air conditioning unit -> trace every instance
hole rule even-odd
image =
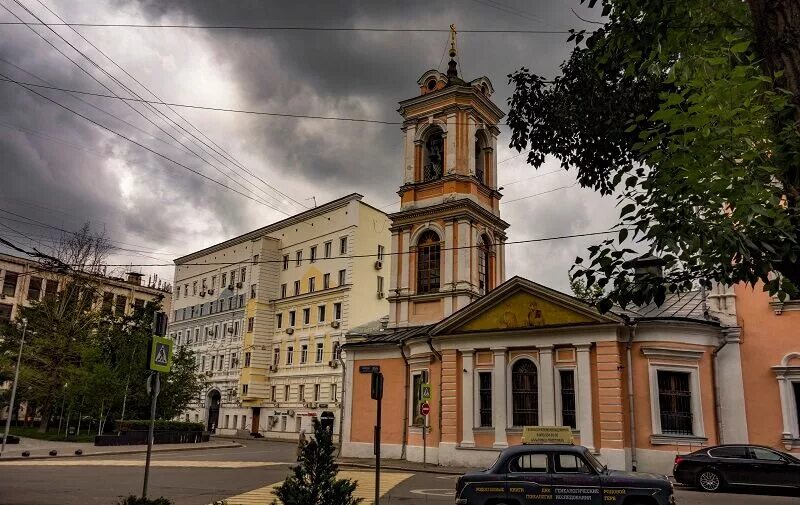
[[[295,411],[293,410],[288,410],[287,414],[289,415],[287,416],[294,417],[295,415]]]
[[[328,366],[334,369],[338,368],[338,361],[334,360],[332,360],[328,362]]]
[[[377,260],[376,262],[375,260],[374,267],[377,270],[383,269],[382,268],[383,265],[381,260]]]
[[[234,286],[233,284],[229,284],[227,287],[227,289],[232,290],[233,290]]]
[[[210,289],[207,290],[207,291],[209,295],[213,295],[214,293],[214,289],[212,288]]]
[[[309,402],[304,404],[304,406],[307,408],[316,408],[316,403],[314,402]]]
[[[243,287],[243,283],[241,282],[237,282],[236,285],[237,288],[241,288]]]
[[[272,372],[276,372],[278,368],[277,365],[270,365],[269,367],[269,371]]]
[[[292,327],[288,328],[287,327],[286,332],[287,334],[292,335],[294,332],[294,328],[290,328]]]
[[[379,299],[383,299],[385,295],[384,292],[379,292],[378,291],[377,296]]]
[[[205,374],[208,378],[209,377],[213,376],[213,371],[211,370],[209,370],[205,372]]]
[[[341,322],[337,320],[335,320],[331,322],[331,327],[337,329],[341,326]]]
[[[200,297],[204,297],[206,293],[205,291],[201,291],[199,294]]]

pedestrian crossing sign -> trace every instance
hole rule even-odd
[[[153,335],[151,344],[149,368],[154,371],[161,372],[169,372],[171,367],[172,357],[172,341],[169,339]]]

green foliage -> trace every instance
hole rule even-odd
[[[605,293],[603,289],[597,283],[588,288],[587,289],[585,280],[581,279],[572,279],[570,282],[570,287],[575,297],[588,304],[595,305],[604,297]]]
[[[163,497],[161,497],[154,499],[143,498],[132,495],[130,495],[118,503],[118,505],[172,505],[173,502]]]
[[[190,431],[204,431],[205,427],[203,423],[184,422],[176,421],[165,421],[155,421],[154,426],[154,431],[175,431],[179,432]],[[128,431],[149,430],[150,420],[126,420],[124,421],[116,421],[116,427],[118,431]]]
[[[314,437],[311,441],[301,442],[300,453],[300,464],[291,468],[293,472],[275,491],[275,495],[285,505],[321,505],[325,504],[348,505],[358,505],[362,500],[351,496],[357,486],[356,482],[346,479],[337,479],[338,466],[335,462],[334,454],[335,448],[332,442],[332,434],[322,426],[318,420],[314,419]],[[273,505],[278,502],[273,501]]]
[[[571,38],[579,44],[562,67],[562,75],[549,82],[523,69],[509,76],[516,89],[509,101],[513,148],[530,150],[527,161],[538,168],[549,154],[559,159],[564,168],[575,169],[581,185],[618,198],[620,210],[619,235],[590,248],[588,261],[577,258],[571,277],[584,279],[586,289],[596,284],[609,293],[597,302],[602,311],[614,305],[662,303],[667,293],[690,289],[696,283],[763,283],[772,295],[795,296],[800,285],[800,204],[799,135],[792,95],[777,85],[782,73],[770,73],[757,50],[747,3],[731,0],[590,0],[590,6],[599,3],[609,20],[594,33],[574,32]],[[636,258],[652,255],[662,258],[665,275],[635,275]]]

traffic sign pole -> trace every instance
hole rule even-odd
[[[424,418],[422,434],[423,442],[423,469],[426,465],[427,435],[428,427],[428,418],[430,411],[430,405],[427,401],[423,401],[420,405],[420,413]],[[430,397],[430,393],[426,396]]]
[[[145,468],[142,498],[146,498],[148,486],[150,465],[154,434],[154,426],[156,411],[156,407],[157,397],[160,391],[160,373],[155,371],[151,373],[150,379],[152,383],[148,382],[150,386],[152,398],[151,403],[151,413],[150,424],[148,430],[146,461]]]
[[[375,485],[375,493],[374,504],[379,505],[380,493],[380,454],[381,432],[382,399],[383,393],[383,376],[378,369],[373,368],[371,372],[371,398],[377,401],[376,425],[374,429],[374,452],[376,460]]]

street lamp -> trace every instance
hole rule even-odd
[[[23,328],[18,356],[10,400],[8,409],[8,413],[6,421],[5,430],[2,442],[2,448],[0,448],[0,456],[4,452],[6,443],[9,433],[15,398],[18,381],[22,353],[26,331],[28,322],[26,318],[22,318]]]

